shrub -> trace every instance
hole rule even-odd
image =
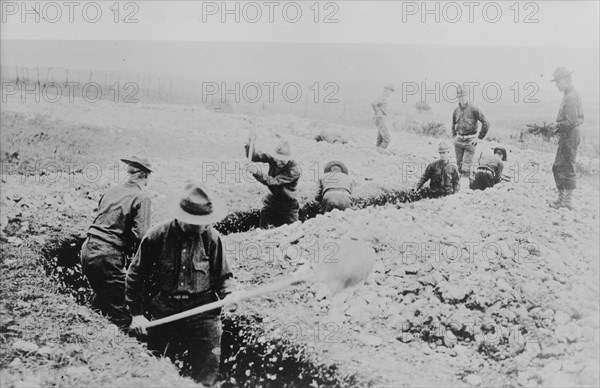
[[[437,137],[441,137],[445,135],[446,133],[446,128],[444,123],[437,121],[431,121],[422,125],[421,129],[423,134],[427,136]]]
[[[553,124],[548,124],[544,121],[542,125],[534,124],[526,124],[527,129],[523,130],[521,133],[521,141],[525,137],[523,133],[528,134],[535,136],[541,137],[544,141],[549,142],[554,138],[557,137],[557,133]]]
[[[432,111],[430,106],[427,102],[419,101],[415,103],[415,107],[417,111],[418,112],[420,113]]]

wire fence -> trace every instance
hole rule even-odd
[[[153,75],[91,70],[78,70],[56,67],[41,67],[11,66],[1,65],[0,73],[3,89],[3,99],[20,97],[24,102],[32,99],[54,101],[62,96],[73,100],[79,98],[95,101],[102,100],[122,103],[179,104],[202,106],[220,112],[252,114],[291,114],[301,117],[326,120],[345,124],[366,125],[370,123],[372,112],[368,102],[345,98],[335,83],[272,82],[250,81],[246,82],[232,81],[209,82],[184,76]]]

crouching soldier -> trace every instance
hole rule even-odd
[[[316,199],[320,204],[320,209],[321,215],[334,209],[344,210],[352,206],[352,190],[354,186],[354,181],[348,175],[348,170],[344,163],[340,161],[333,161],[326,164],[324,171],[325,176],[319,180],[319,187]]]
[[[127,260],[129,256],[134,254],[143,236],[151,225],[151,200],[143,190],[147,183],[152,170],[149,160],[141,154],[129,158],[121,160],[128,165],[128,176],[125,183],[112,187],[104,193],[99,202],[96,216],[88,230],[87,237],[82,246],[81,253],[82,270],[95,294],[92,306],[108,317],[110,321],[125,331],[130,326],[131,318],[125,304],[125,280]]]
[[[181,193],[171,199],[169,209],[173,219],[151,228],[143,239],[127,274],[126,287],[126,301],[133,317],[131,327],[136,333],[146,333],[145,327],[149,322],[143,314],[143,301],[145,284],[155,284],[159,292],[152,300],[149,308],[151,316],[156,319],[182,312],[223,298],[231,293],[233,285],[232,274],[225,256],[219,233],[210,226],[227,215],[226,205],[205,190],[202,186],[191,183],[185,186]],[[173,356],[174,344],[182,343],[189,352],[193,378],[202,384],[211,385],[215,383],[220,364],[221,338],[222,331],[220,310],[215,310],[148,329],[148,348],[158,355]]]
[[[460,176],[457,167],[449,162],[450,148],[444,142],[440,143],[438,151],[440,156],[440,159],[428,165],[424,173],[418,182],[416,188],[418,190],[428,181],[430,181],[430,191],[433,197],[438,197],[453,194],[458,192],[460,187]]]
[[[502,173],[504,168],[504,162],[507,161],[507,151],[503,148],[498,147],[493,149],[494,153],[492,156],[482,156],[479,161],[479,165],[476,171],[473,179],[470,183],[470,188],[473,190],[483,190],[492,187],[503,179]]]
[[[247,156],[254,162],[261,162],[268,163],[269,167],[267,176],[259,170],[253,174],[254,178],[261,183],[267,186],[270,192],[263,200],[263,207],[260,213],[260,227],[264,229],[275,227],[296,222],[299,216],[299,203],[296,198],[296,188],[300,175],[300,170],[297,164],[292,158],[291,147],[287,141],[281,141],[272,153],[268,154],[254,149],[253,145],[256,139],[256,134],[250,133],[249,143],[245,147]]]

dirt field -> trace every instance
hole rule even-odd
[[[301,286],[242,304],[228,319],[258,317],[256,342],[300,344],[313,365],[337,366],[327,386],[598,386],[599,332],[598,160],[587,160],[595,174],[582,176],[576,195],[577,211],[553,210],[546,203],[556,196],[550,167],[555,155],[511,147],[506,173],[514,179],[486,192],[471,192],[464,183],[460,193],[451,197],[334,213],[275,230],[256,230],[223,236],[229,259],[241,287],[250,287],[290,273],[306,264],[326,259],[340,237],[352,238],[374,247],[378,257],[374,272],[363,286],[331,298],[316,286]],[[241,151],[250,127],[258,132],[258,148],[267,149],[275,144],[275,134],[289,138],[301,164],[300,202],[312,200],[324,164],[331,159],[344,159],[358,184],[357,195],[364,198],[391,190],[407,190],[414,186],[425,164],[434,160],[439,140],[401,132],[392,132],[392,155],[381,156],[374,151],[375,129],[344,126],[288,116],[260,117],[217,113],[200,108],[165,105],[65,102],[57,104],[4,104],[2,114],[2,308],[0,378],[4,386],[190,386],[192,381],[180,376],[171,363],[151,357],[137,341],[116,336],[105,319],[75,301],[72,292],[45,277],[43,248],[58,239],[74,241],[86,230],[94,207],[105,188],[126,177],[117,160],[145,146],[158,167],[147,188],[153,200],[153,223],[169,217],[163,211],[165,200],[188,179],[202,180],[227,201],[231,212],[256,209],[267,190],[250,177]],[[340,129],[349,139],[348,145],[313,141],[315,133],[324,128]],[[295,377],[274,375],[259,384],[274,387],[293,382]],[[245,385],[240,376],[255,373],[249,368],[224,377],[223,384]],[[477,149],[487,152],[498,143],[483,141]]]

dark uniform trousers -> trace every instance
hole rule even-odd
[[[210,386],[216,382],[218,376],[221,353],[221,340],[222,330],[220,309],[201,314],[195,315],[181,320],[148,329],[148,348],[157,356],[167,356],[173,360],[175,355],[183,349],[188,349],[191,368],[191,377],[201,383]],[[179,299],[159,293],[152,301],[150,311],[154,319],[158,319],[194,308],[218,300],[213,290],[200,294],[190,294],[187,299]]]
[[[386,119],[380,115],[375,118],[375,123],[378,130],[377,140],[376,143],[376,147],[380,147],[386,150],[391,140],[390,133],[387,126]]]
[[[487,188],[494,187],[495,183],[494,175],[490,170],[478,169],[475,174],[473,179],[470,183],[470,189],[475,190],[484,190]]]
[[[321,213],[329,212],[335,209],[342,210],[346,210],[352,206],[352,198],[347,190],[343,189],[331,189],[326,191],[324,195],[322,200],[320,209]]]
[[[131,316],[125,304],[125,297],[126,255],[118,248],[112,244],[105,242],[94,236],[89,236],[82,245],[81,254],[82,272],[87,277],[95,296],[92,302],[92,307],[99,310],[103,314],[107,315],[110,321],[125,331],[130,325],[131,321]]]
[[[260,228],[265,229],[271,227],[277,227],[288,224],[291,224],[299,220],[299,204],[298,199],[281,196],[276,196],[272,194],[267,194],[263,200],[263,207],[260,213]]]
[[[560,132],[559,142],[556,157],[552,169],[557,189],[562,190],[572,190],[576,189],[576,159],[577,149],[580,143],[580,131],[579,126],[571,130]]]

